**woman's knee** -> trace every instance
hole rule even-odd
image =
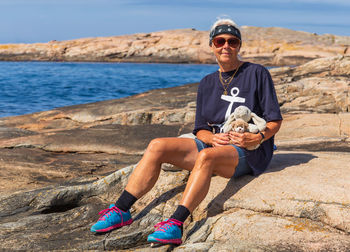
[[[165,139],[163,138],[156,138],[152,140],[151,141],[148,146],[147,149],[148,152],[153,154],[160,155],[165,151],[166,143]]]
[[[212,170],[214,166],[215,162],[215,155],[211,150],[209,147],[208,149],[204,149],[199,152],[196,162],[196,166],[199,168],[211,169]]]
[[[205,167],[205,170],[210,170],[212,174],[215,174],[223,177],[228,178],[232,177],[239,160],[238,154],[236,150],[232,148],[219,148],[213,147],[215,148],[210,148],[204,149],[200,152],[198,158],[196,162],[198,162],[198,167]]]

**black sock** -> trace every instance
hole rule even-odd
[[[118,200],[117,200],[115,205],[120,209],[125,212],[129,210],[133,204],[137,201],[137,198],[135,197],[131,194],[125,190],[124,190]]]
[[[190,214],[190,212],[186,207],[182,205],[178,205],[178,206],[176,210],[172,215],[170,218],[175,219],[179,221],[184,222]]]

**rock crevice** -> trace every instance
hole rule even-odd
[[[189,174],[170,165],[165,165],[154,188],[135,203],[131,210],[135,220],[133,224],[102,236],[91,235],[89,228],[98,218],[97,213],[116,200],[126,185],[129,176],[151,139],[158,137],[192,137],[193,124],[197,83],[179,87],[152,91],[121,99],[61,108],[49,111],[15,117],[1,118],[0,123],[0,230],[1,250],[121,250],[146,251],[150,249],[146,241],[147,235],[153,231],[153,225],[171,215],[182,196]],[[349,82],[350,60],[348,56],[319,59],[297,67],[285,67],[270,70],[281,105],[284,119],[282,127],[275,137],[277,148],[268,170],[258,177],[246,176],[230,180],[213,175],[208,195],[185,223],[184,244],[178,247],[166,246],[157,248],[158,251],[250,251],[346,251],[350,249],[350,146]]]

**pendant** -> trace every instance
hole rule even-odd
[[[223,94],[226,95],[229,93],[225,90]]]

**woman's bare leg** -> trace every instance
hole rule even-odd
[[[238,153],[233,146],[227,145],[228,146],[223,146],[203,149],[199,154],[191,173],[188,181],[180,204],[186,207],[191,212],[200,204],[207,194],[208,192],[212,175],[215,174],[227,178],[233,177],[239,158]]]
[[[130,177],[127,185],[125,189],[127,191],[138,199],[152,189],[159,176],[162,163],[169,163],[181,168],[191,171],[195,164],[198,154],[197,146],[194,140],[189,138],[158,138],[151,141],[145,153]]]

